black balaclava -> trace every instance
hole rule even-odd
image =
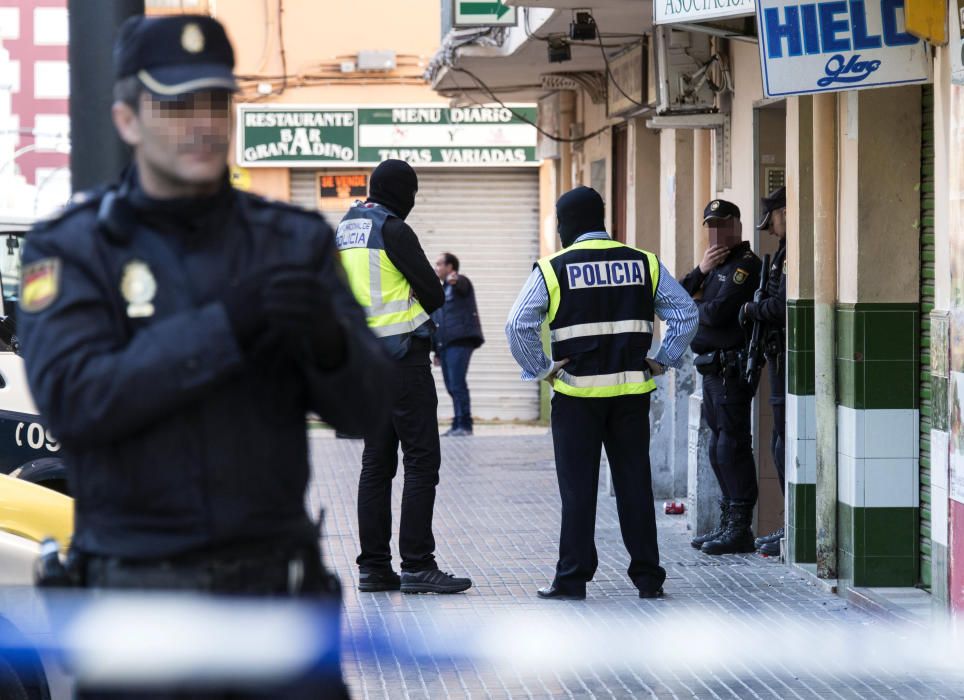
[[[401,218],[405,219],[414,207],[418,183],[417,176],[413,168],[406,162],[399,160],[386,160],[379,164],[371,174],[369,182],[369,201],[375,202],[386,207]]]
[[[590,232],[605,231],[605,207],[602,197],[592,188],[580,186],[564,194],[556,203],[557,229],[563,246],[568,247],[574,243],[579,236]]]

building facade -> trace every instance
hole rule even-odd
[[[3,191],[0,195],[0,208],[25,217],[41,216],[63,204],[70,195],[69,150],[69,77],[67,55],[68,33],[66,0],[1,0],[0,8],[0,64],[3,68],[0,72],[0,181]]]
[[[964,608],[964,450],[962,438],[964,286],[961,150],[963,90],[958,86],[960,41],[956,6],[904,2],[800,4],[788,0],[729,3],[723,10],[683,3],[589,2],[515,0],[515,25],[453,29],[432,63],[432,82],[438,93],[457,100],[538,101],[541,149],[555,196],[579,183],[598,188],[608,203],[610,231],[621,240],[654,251],[678,278],[699,262],[706,244],[700,216],[704,205],[716,196],[735,202],[743,212],[744,234],[760,255],[773,251],[777,242],[753,229],[759,198],[780,184],[788,187],[787,496],[782,499],[769,454],[770,413],[763,385],[754,418],[761,496],[756,526],[765,532],[784,522],[786,558],[849,593],[877,587],[917,587],[928,591],[942,605]],[[654,401],[653,452],[657,491],[709,500],[693,482],[709,473],[687,466],[699,453],[699,429],[691,426],[689,405],[700,398],[699,381],[688,367],[667,377]],[[927,13],[938,18],[924,32],[919,17]],[[545,226],[544,252],[558,244]],[[598,34],[586,39],[589,23]]]
[[[454,105],[434,92],[422,76],[439,43],[440,7],[436,0],[406,2],[402,15],[392,0],[362,0],[352,3],[319,3],[308,0],[268,0],[263,3],[223,0],[187,8],[152,6],[152,11],[208,11],[224,23],[235,47],[242,90],[238,98],[234,184],[322,212],[334,226],[354,200],[365,198],[369,173],[386,158],[406,159],[417,169],[420,184],[415,208],[408,219],[431,263],[445,250],[460,257],[462,271],[475,285],[486,342],[474,355],[468,376],[476,419],[525,422],[539,418],[540,388],[521,382],[501,329],[516,294],[538,253],[542,189],[534,128],[523,120],[536,117],[535,105],[514,105],[512,110],[469,104]],[[442,421],[452,417],[452,407],[436,367]]]

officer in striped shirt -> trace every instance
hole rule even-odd
[[[582,599],[599,563],[594,543],[595,509],[601,451],[605,445],[611,469],[624,542],[630,556],[628,575],[643,599],[661,596],[665,573],[659,562],[649,456],[649,396],[656,388],[654,377],[679,364],[698,326],[696,305],[653,254],[613,241],[605,231],[604,201],[595,190],[581,186],[562,196],[556,205],[559,234],[564,250],[539,260],[513,306],[506,328],[510,348],[527,381],[547,381],[553,388],[552,431],[562,506],[559,558],[552,584],[538,591],[540,599]],[[657,316],[669,324],[659,351],[650,359],[654,323]],[[540,336],[542,322],[549,322],[552,358],[545,356]]]

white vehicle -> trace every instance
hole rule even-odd
[[[36,407],[30,394],[16,333],[16,314],[19,292],[21,255],[24,235],[32,224],[32,220],[0,217],[0,474],[10,474],[67,493],[63,464],[59,457],[60,445],[40,421]]]
[[[59,446],[39,420],[38,412],[30,393],[16,335],[15,315],[19,291],[20,261],[24,235],[33,222],[25,219],[0,218],[0,640],[27,648],[49,639],[50,632],[46,608],[34,585],[33,571],[42,539],[54,535],[65,547],[72,531],[72,499],[64,495],[67,491],[63,464],[58,456]],[[59,662],[41,652],[21,651],[11,656],[0,649],[0,697],[4,700],[57,700],[70,697],[70,681]]]

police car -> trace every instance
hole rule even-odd
[[[0,474],[9,474],[66,493],[66,483],[64,467],[59,455],[60,445],[38,419],[38,412],[30,394],[23,361],[19,354],[19,343],[16,333],[16,314],[20,275],[20,262],[24,236],[34,221],[26,219],[6,217],[0,219]]]

